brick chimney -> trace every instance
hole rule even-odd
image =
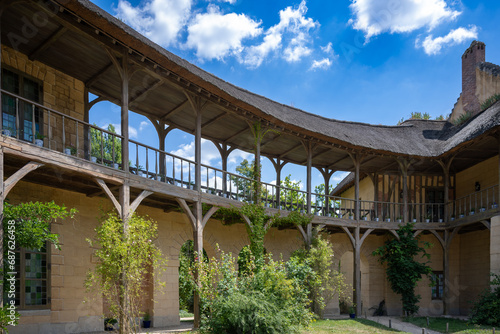
[[[463,110],[467,112],[471,112],[473,115],[479,112],[480,108],[480,103],[476,95],[476,67],[478,63],[485,61],[485,44],[482,42],[474,40],[462,56],[462,100]]]

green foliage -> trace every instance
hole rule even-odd
[[[220,256],[212,258],[209,262],[200,264],[200,295],[203,307],[202,332],[213,333],[297,333],[301,326],[307,326],[311,320],[311,315],[307,310],[307,293],[298,280],[289,278],[285,264],[281,261],[274,261],[269,254],[260,271],[244,276],[238,277],[234,256],[220,251]]]
[[[313,214],[302,214],[297,211],[292,211],[286,216],[281,216],[277,215],[272,218],[274,226],[280,226],[284,227],[295,226],[301,226],[305,228],[311,222],[313,218]]]
[[[253,265],[255,262],[255,257],[253,256],[249,246],[247,245],[242,248],[242,249],[238,255],[237,261],[238,267],[238,276],[247,276],[252,274],[254,270],[255,269]]]
[[[133,214],[126,223],[127,227],[125,231],[124,223],[115,213],[109,213],[101,225],[95,229],[96,235],[95,240],[87,240],[91,247],[96,247],[95,255],[99,261],[93,270],[88,272],[85,284],[88,291],[93,291],[101,293],[108,303],[111,317],[119,319],[121,333],[137,332],[137,325],[134,319],[141,316],[140,303],[142,298],[143,284],[152,282],[147,281],[148,277],[152,277],[157,284],[163,285],[156,276],[166,269],[165,262],[160,250],[154,243],[157,237],[157,224],[153,221]]]
[[[491,287],[486,289],[480,294],[479,299],[473,305],[471,310],[470,323],[477,324],[493,326],[500,326],[500,275],[492,273],[493,279],[490,283]]]
[[[345,282],[345,277],[341,272],[335,269],[332,263],[334,255],[333,249],[329,241],[325,239],[316,231],[317,237],[315,237],[309,249],[303,248],[294,252],[286,265],[288,270],[289,276],[299,281],[307,289],[312,305],[312,311],[322,318],[324,309],[327,303],[338,293],[340,300],[349,301],[349,292],[353,292]]]
[[[484,101],[481,105],[481,111],[483,111],[487,109],[500,99],[500,94],[494,94]]]
[[[39,250],[46,247],[47,242],[51,243],[58,249],[60,249],[58,235],[50,232],[50,225],[57,219],[73,218],[77,212],[76,208],[68,210],[66,207],[57,205],[53,201],[48,203],[37,202],[21,203],[17,205],[12,205],[4,201],[3,218],[4,227],[10,221],[14,221],[15,223],[13,229],[16,248],[19,247]],[[9,303],[0,309],[0,328],[6,333],[8,333],[7,325],[17,324],[20,315],[17,311],[8,309]],[[9,241],[10,233],[4,233],[4,245],[8,245]],[[4,259],[8,259],[8,247],[4,247]],[[4,274],[9,271],[5,262],[4,263]],[[4,290],[8,287],[4,284]]]
[[[419,307],[417,304],[421,297],[415,294],[415,289],[417,282],[421,279],[423,275],[429,275],[432,271],[427,262],[421,263],[415,260],[418,255],[429,260],[431,255],[426,252],[426,248],[432,246],[428,243],[424,243],[424,248],[420,244],[419,237],[415,238],[413,235],[413,223],[408,223],[400,226],[397,232],[399,240],[393,237],[385,242],[385,245],[380,247],[373,252],[373,256],[380,256],[379,260],[382,264],[387,263],[387,270],[386,268],[387,277],[391,285],[391,289],[396,293],[402,295],[403,310],[407,315],[412,315],[418,312]]]
[[[193,306],[194,302],[193,297],[194,296],[195,284],[191,276],[191,274],[194,262],[194,257],[193,242],[194,241],[190,240],[183,244],[180,251],[179,258],[179,306],[181,310],[193,311]]]
[[[107,163],[121,163],[122,159],[121,157],[122,147],[121,139],[120,138],[108,133],[100,131],[99,129],[92,127],[90,128],[91,142],[91,156],[96,157],[100,163],[103,159]],[[112,133],[116,135],[116,128],[111,124],[109,124],[107,130]],[[97,127],[96,123],[92,125]]]
[[[302,181],[295,181],[291,180],[291,174],[289,174],[285,179],[281,181],[280,202],[281,204],[286,206],[288,210],[303,210],[307,207],[306,200],[306,193],[300,192],[301,188],[300,185]],[[286,187],[288,189],[282,189]]]
[[[466,122],[471,118],[472,118],[472,113],[470,112],[466,112],[461,115],[455,120],[453,122],[454,125],[457,126],[462,124]]]
[[[435,120],[441,121],[445,120],[445,116],[441,114],[442,115],[436,116]]]
[[[246,203],[238,210],[241,214],[247,216],[251,223],[251,227],[246,224],[247,231],[250,241],[249,249],[255,260],[256,270],[260,269],[263,263],[264,253],[264,238],[267,231],[272,224],[271,217],[266,215],[264,207],[260,205]]]
[[[23,203],[16,205],[12,205],[6,202],[4,204],[3,222],[5,223],[11,220],[15,220],[15,237],[17,247],[40,249],[46,246],[46,242],[50,242],[58,249],[60,249],[58,235],[50,232],[50,224],[57,219],[73,218],[77,212],[76,208],[68,210],[65,206],[56,205],[53,201],[48,203],[36,202]],[[3,238],[7,238],[8,234],[6,233]],[[7,244],[6,239],[3,244]]]

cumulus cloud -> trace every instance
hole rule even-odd
[[[216,6],[210,5],[207,13],[203,13],[197,14],[188,26],[188,36],[186,44],[187,47],[196,49],[196,53],[199,58],[208,59],[216,59],[220,60],[229,55],[234,54],[238,54],[243,50],[242,41],[243,39],[257,36],[262,33],[262,29],[259,27],[260,23],[255,21],[243,14],[230,13],[228,14],[222,14]]]
[[[118,18],[122,19],[126,23],[155,42],[164,46],[175,44],[177,40],[180,31],[182,30],[190,16],[192,3],[192,0],[152,0],[146,1],[142,6],[132,6],[127,0],[119,0],[116,10]]]
[[[446,46],[456,45],[464,42],[464,41],[477,38],[477,26],[472,26],[468,29],[462,27],[452,30],[445,36],[433,38],[433,34],[428,36],[421,42],[418,38],[415,45],[418,47],[422,47],[427,55],[434,55],[439,54],[442,48]]]
[[[321,60],[314,60],[312,64],[310,69],[312,70],[319,69],[327,69],[331,66],[332,62],[329,58],[325,58]]]
[[[306,17],[307,10],[306,1],[303,0],[296,9],[290,6],[284,9],[279,12],[280,20],[276,25],[272,26],[265,32],[265,36],[262,43],[249,47],[245,55],[242,59],[242,62],[250,67],[257,67],[261,65],[264,60],[271,52],[279,50],[284,44],[286,45],[282,56],[287,62],[295,62],[310,54],[313,51],[307,46],[310,39],[310,30],[319,26],[319,23],[310,18]]]
[[[139,132],[142,132],[145,128],[149,126],[149,123],[146,121],[141,121],[139,127]]]
[[[444,21],[454,19],[462,13],[449,7],[445,0],[403,0],[397,1],[375,0],[352,0],[350,7],[354,16],[349,22],[354,29],[363,31],[367,39],[385,32],[396,33],[410,32],[424,27],[430,30]]]
[[[326,46],[322,46],[320,47],[323,52],[328,54],[333,53],[333,49],[332,44],[330,41]]]

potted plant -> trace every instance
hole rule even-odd
[[[471,208],[470,211],[471,212],[468,214],[473,215],[475,214],[475,208]]]
[[[498,204],[495,202],[494,202],[491,207],[493,209],[494,209],[498,208]]]
[[[354,304],[349,307],[349,315],[351,319],[354,319],[356,316],[356,304]]]
[[[375,217],[375,221],[377,222],[381,219],[379,217]]]
[[[390,216],[389,215],[386,219],[387,222],[390,222],[391,220]]]
[[[43,141],[46,136],[42,135],[38,132],[36,132],[35,137],[35,145],[40,146],[38,147],[43,147],[44,145],[44,141]]]
[[[485,212],[486,210],[486,206],[485,208],[484,206],[480,208],[480,212]]]
[[[7,128],[2,130],[2,134],[6,136],[13,136],[14,130],[11,128]]]
[[[426,223],[429,223],[432,217],[431,215],[427,215],[425,219]]]
[[[412,220],[413,223],[416,223],[417,221],[416,217],[415,219],[414,217]]]
[[[143,318],[143,328],[150,328],[151,326],[151,320],[150,315],[148,311],[146,311]]]
[[[114,326],[118,321],[116,319],[112,318],[108,318],[104,319],[104,325],[105,331],[113,331],[115,329]]]
[[[463,218],[465,216],[464,213],[460,213],[459,216],[459,218]]]
[[[453,221],[455,220],[455,215],[453,215],[455,214],[451,215],[450,220]]]
[[[362,215],[362,220],[367,221],[368,219],[367,215],[368,217],[368,213],[364,213],[366,214]]]
[[[397,218],[398,223],[401,223],[403,218],[403,217],[400,216],[398,217]]]
[[[73,146],[67,146],[65,149],[64,153],[68,155],[76,155],[76,148]]]
[[[353,218],[354,220],[354,215],[351,211],[348,215],[348,218],[352,220]]]

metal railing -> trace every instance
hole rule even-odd
[[[0,90],[8,111],[3,110],[2,134],[32,143],[36,145],[78,157],[108,167],[126,170],[133,174],[188,189],[197,189],[195,182],[196,162],[158,149],[133,140],[129,140],[130,161],[127,167],[122,166],[122,148],[124,137],[111,131],[105,130],[93,125],[6,91]],[[310,194],[311,203],[308,207],[308,195],[306,191],[263,182],[260,184],[261,202],[266,207],[289,211],[294,210],[307,213],[310,206],[310,213],[318,216],[349,219],[355,219],[356,206],[359,205],[359,216],[360,220],[397,222],[403,221],[405,206],[402,202],[367,201],[315,193]],[[442,222],[456,219],[498,207],[498,184],[471,194],[448,203],[408,203],[408,220],[416,222]],[[199,190],[208,194],[251,203],[256,203],[256,181],[252,179],[204,164],[200,164],[201,170]],[[448,217],[444,217],[447,210]]]

